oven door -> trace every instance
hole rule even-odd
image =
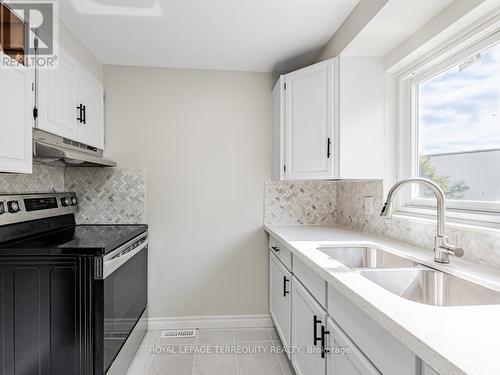
[[[103,362],[104,373],[106,373],[128,338],[147,306],[147,287],[148,259],[147,234],[143,234],[127,244],[105,256],[103,260],[103,309],[104,317],[103,326],[104,344]]]

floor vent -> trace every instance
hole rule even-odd
[[[122,340],[127,338],[128,337],[128,333],[126,332],[106,332],[108,333],[104,333],[104,339],[107,340],[114,340],[114,339],[118,340]]]
[[[196,329],[181,329],[177,330],[163,330],[160,337],[165,339],[166,338],[185,338],[196,337]]]

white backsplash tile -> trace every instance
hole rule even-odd
[[[337,216],[339,224],[356,230],[384,236],[410,244],[419,246],[433,251],[434,245],[434,237],[436,233],[436,224],[432,222],[422,221],[406,218],[383,219],[378,214],[383,206],[383,186],[382,181],[340,181],[338,188]],[[446,234],[453,244],[458,233],[459,242],[457,245],[465,249],[464,259],[480,264],[500,268],[500,232],[491,230],[487,231],[452,227],[448,225]],[[374,215],[366,217],[364,213],[363,201],[365,196],[374,196]]]
[[[36,193],[45,192],[60,192],[64,191],[64,168],[48,166],[40,164],[33,164],[33,174],[14,174],[0,173],[0,194]]]
[[[269,181],[265,183],[265,216],[264,220],[265,224],[316,224],[331,225],[336,223],[337,181]]]
[[[309,224],[340,225],[355,230],[383,236],[406,243],[418,246],[433,251],[436,226],[433,222],[403,218],[382,219],[379,215],[384,200],[382,181],[364,181],[342,180],[340,181],[289,181],[267,182],[265,186],[265,224],[272,225]],[[447,226],[447,234],[453,244],[458,233],[459,242],[457,245],[465,249],[464,259],[492,267],[500,268],[500,231],[465,229]],[[373,215],[365,216],[364,199],[367,195],[373,197]]]
[[[69,168],[65,172],[65,186],[67,191],[75,191],[80,201],[79,211],[76,215],[76,221],[80,224],[139,224],[146,223],[146,174],[145,169],[119,168]]]

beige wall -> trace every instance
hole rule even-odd
[[[150,306],[153,317],[205,315],[259,314],[268,313],[268,289],[266,237],[262,228],[263,218],[263,182],[271,177],[271,99],[272,79],[271,74],[105,66],[107,155],[118,162],[120,167],[146,167],[148,214],[151,235],[150,250]]]

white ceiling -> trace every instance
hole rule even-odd
[[[453,2],[455,0],[389,0],[381,10],[364,28],[353,40],[342,53],[346,55],[385,56],[394,48],[405,40],[429,21],[436,15]]]
[[[309,63],[314,59],[355,6],[359,0],[66,0],[60,2],[60,15],[63,21],[104,64],[226,70],[266,72],[284,72]]]

